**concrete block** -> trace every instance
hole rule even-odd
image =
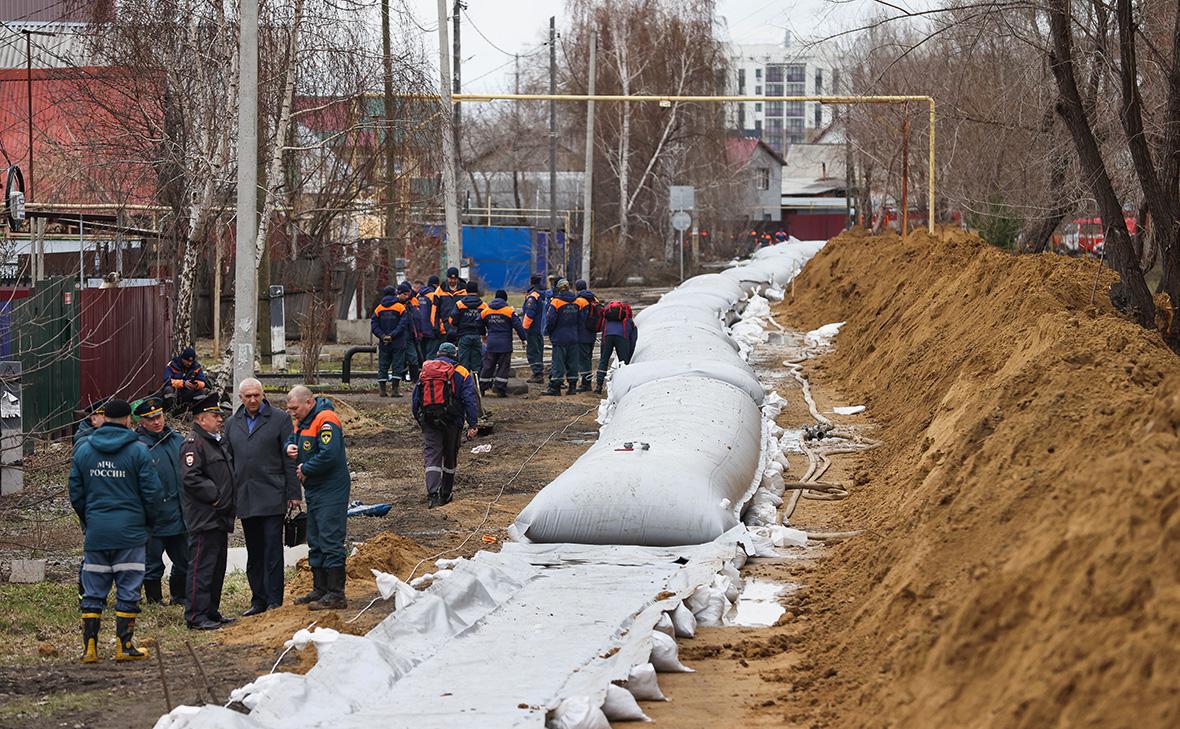
[[[10,564],[9,582],[30,584],[44,581],[46,574],[46,559],[13,559]]]
[[[22,492],[24,490],[23,483],[23,468],[18,464],[15,466],[0,466],[0,495],[8,495]]]
[[[335,329],[336,343],[341,344],[368,345],[373,344],[369,320],[335,320]]]

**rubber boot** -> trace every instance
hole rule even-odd
[[[583,379],[580,384],[578,391],[581,392],[590,392],[592,388],[591,383],[589,379]]]
[[[559,396],[562,394],[560,382],[552,381],[548,384],[548,388],[541,395],[555,396]]]
[[[604,379],[598,379],[594,391],[597,394],[602,394],[604,385]]]
[[[388,397],[387,388],[387,381],[383,380],[379,382],[379,397]]]
[[[84,650],[80,662],[85,664],[98,662],[97,641],[100,631],[101,613],[93,612],[82,612],[82,623]]]
[[[577,395],[577,380],[569,380],[566,395]]]
[[[143,589],[144,599],[150,604],[163,605],[162,588],[161,580],[143,580]]]
[[[537,373],[533,375],[528,379],[528,383],[542,384],[546,381],[543,373]]]
[[[295,604],[309,604],[323,597],[326,591],[323,573],[323,568],[311,568],[313,579],[313,589],[309,592],[295,600]]]
[[[147,649],[137,648],[133,641],[136,613],[116,612],[116,661],[133,661],[147,659],[149,655]]]
[[[324,610],[347,609],[348,603],[345,594],[345,584],[346,572],[344,567],[334,567],[332,568],[324,568],[326,592],[322,597],[308,604],[308,610]]]
[[[390,397],[397,398],[402,397],[400,390],[400,380],[394,379],[390,381],[391,390]]]

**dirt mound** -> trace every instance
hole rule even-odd
[[[1180,726],[1180,381],[1180,363],[1155,333],[1140,329],[1113,311],[1105,291],[1116,278],[1093,262],[1049,256],[1012,257],[960,232],[917,233],[908,237],[844,235],[825,247],[800,274],[783,318],[802,328],[846,320],[835,350],[812,367],[813,376],[867,404],[887,446],[873,453],[845,510],[846,527],[873,530],[836,548],[815,575],[814,626],[801,637],[817,675],[797,685],[817,707],[819,723],[846,726],[965,727]]]
[[[357,546],[356,553],[347,559],[346,576],[346,592],[350,598],[370,595],[376,592],[372,568],[393,574],[404,579],[419,561],[433,554],[413,540],[390,532],[383,532]],[[297,563],[295,575],[286,583],[286,598],[289,602],[312,589],[312,576],[306,558]],[[433,571],[433,563],[424,565],[424,571]]]
[[[385,428],[375,420],[363,414],[350,404],[337,396],[332,396],[328,399],[332,401],[334,409],[341,422],[345,434],[351,437],[359,437],[376,435],[385,432]]]

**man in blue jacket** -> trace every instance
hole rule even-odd
[[[182,515],[181,494],[180,449],[185,438],[166,424],[162,400],[150,397],[143,400],[134,411],[140,422],[135,431],[139,440],[148,450],[161,484],[161,515],[152,526],[147,546],[147,555],[143,589],[146,602],[153,604],[163,604],[162,581],[164,568],[163,553],[167,553],[172,563],[169,579],[169,592],[172,605],[183,603],[186,597],[186,580],[189,564],[186,526]]]
[[[612,301],[605,306],[603,317],[603,333],[595,392],[601,395],[612,352],[616,355],[621,363],[628,364],[637,342],[637,328],[630,306],[623,301]]]
[[[479,404],[473,374],[457,361],[457,348],[449,342],[440,345],[437,358],[425,363],[412,397],[412,413],[422,430],[426,486],[430,509],[451,502],[464,419],[468,425],[466,435],[469,440],[476,436],[479,413]]]
[[[449,327],[448,323],[455,310],[455,306],[460,299],[466,295],[466,282],[460,276],[458,267],[449,267],[446,273],[446,279],[434,292],[432,325],[443,340],[458,344],[458,336]]]
[[[530,286],[522,307],[523,326],[526,331],[526,355],[532,374],[529,383],[544,383],[544,347],[543,318],[549,299],[547,291],[541,289],[542,279],[541,274],[533,274],[530,279]]]
[[[418,306],[418,326],[422,336],[422,353],[423,361],[433,358],[442,339],[434,323],[435,292],[438,288],[439,276],[431,275],[427,281],[426,285],[418,290],[417,294]]]
[[[69,478],[70,500],[85,533],[82,579],[84,592],[81,609],[84,649],[81,660],[84,664],[98,661],[97,644],[102,612],[112,585],[116,587],[116,661],[141,660],[147,657],[147,651],[136,647],[133,638],[144,573],[149,529],[160,518],[161,486],[149,453],[130,429],[131,407],[125,400],[111,399],[105,405],[105,423],[78,446],[73,456]]]
[[[314,396],[306,386],[300,385],[291,390],[287,399],[287,409],[296,425],[286,454],[297,461],[296,475],[302,483],[308,512],[308,562],[313,574],[313,590],[296,600],[296,604],[307,604],[310,610],[346,608],[345,580],[347,513],[351,481],[341,422],[330,400]]]
[[[78,424],[78,426],[73,436],[73,447],[76,448],[78,444],[94,433],[104,423],[104,409],[106,400],[102,399],[94,402],[86,408],[86,415]]]
[[[556,292],[547,309],[545,317],[545,334],[549,336],[552,349],[552,361],[549,386],[544,395],[561,395],[562,381],[568,381],[568,395],[576,394],[579,365],[579,329],[583,323],[582,314],[568,281],[563,278],[556,282]]]
[[[602,308],[595,295],[588,288],[587,281],[579,279],[575,284],[577,291],[577,296],[575,300],[580,310],[582,321],[578,331],[578,370],[580,381],[579,392],[589,392],[591,388],[591,378],[593,370],[593,350],[601,325],[601,314]]]
[[[503,290],[496,290],[494,299],[481,311],[482,329],[487,342],[480,375],[480,387],[481,395],[491,388],[499,398],[507,397],[508,376],[511,368],[511,357],[513,349],[512,337],[514,330],[522,342],[527,341],[527,333],[514,309],[507,304],[507,293]]]
[[[166,410],[183,412],[192,408],[194,403],[206,397],[209,391],[209,383],[203,366],[197,361],[195,349],[187,346],[181,353],[171,359],[164,369],[163,377],[164,383],[159,393],[165,404]]]
[[[480,297],[478,284],[473,280],[465,285],[466,294],[455,303],[454,309],[447,323],[448,331],[456,337],[459,363],[472,372],[479,371],[482,355],[482,311],[486,306]]]
[[[413,332],[412,318],[414,314],[405,302],[409,297],[409,285],[403,284],[404,289],[400,294],[398,288],[388,286],[384,288],[383,297],[378,305],[374,308],[371,319],[371,332],[377,340],[379,366],[377,377],[381,396],[400,397],[399,386],[407,371],[407,349],[410,345]],[[387,392],[387,382],[392,386],[392,393]]]

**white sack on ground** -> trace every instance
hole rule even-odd
[[[674,638],[662,632],[654,631],[652,635],[652,647],[650,661],[657,672],[695,672],[680,662],[678,655],[678,647]]]
[[[653,381],[667,377],[684,376],[718,380],[742,389],[755,403],[762,404],[766,391],[748,367],[740,367],[733,364],[710,361],[680,362],[673,360],[635,362],[612,373],[607,400],[614,406],[621,402],[632,389]]]
[[[746,392],[718,380],[682,376],[661,379],[633,389],[618,407],[613,418],[600,432],[598,441],[569,468],[535,496],[510,529],[514,537],[530,541],[667,546],[708,542],[738,524],[738,510],[761,474],[762,418],[758,408]]]
[[[638,665],[632,668],[627,679],[623,685],[637,701],[667,701],[659,687],[657,674],[653,665],[649,662]]]
[[[647,722],[652,720],[642,711],[633,695],[625,689],[613,684],[607,685],[605,701],[602,706],[602,712],[610,722],[640,721]]]

